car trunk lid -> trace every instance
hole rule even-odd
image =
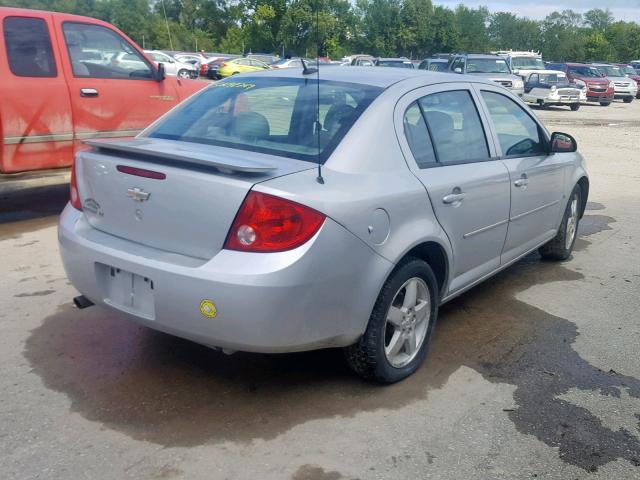
[[[316,167],[309,162],[214,146],[156,139],[139,138],[128,141],[90,142],[94,149],[80,152],[76,160],[77,182],[85,216],[92,227],[107,233],[158,249],[204,259],[212,258],[223,246],[229,229],[248,191],[257,183],[281,176]]]

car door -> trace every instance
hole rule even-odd
[[[509,227],[501,262],[507,263],[553,237],[557,230],[564,205],[563,192],[565,164],[561,155],[549,155],[547,146],[548,140],[545,130],[533,116],[527,107],[499,89],[488,85],[476,84],[487,116],[491,122],[491,128],[495,135],[496,145],[503,162],[508,169],[511,183],[511,204]]]
[[[22,13],[18,16],[7,14],[0,9],[1,33],[0,42],[0,172],[4,173],[62,167],[70,165],[73,158],[73,138],[72,113],[66,81],[60,66],[60,57],[54,45],[55,39],[51,15],[45,12]]]
[[[510,198],[509,175],[504,163],[493,158],[495,154],[493,143],[487,141],[483,115],[476,106],[477,98],[469,83],[457,83],[452,86],[432,86],[415,90],[402,98],[396,108],[396,124],[400,143],[410,168],[426,189],[435,215],[449,238],[453,251],[453,266],[450,275],[449,292],[453,293],[477,281],[500,266],[500,255],[506,238]]]
[[[106,24],[66,21],[64,16],[56,16],[56,23],[65,73],[67,79],[73,111],[76,142],[89,138],[112,138],[134,136],[178,102],[175,81],[155,81],[154,67],[128,39]],[[104,63],[85,62],[84,57],[85,50],[103,52]],[[114,63],[120,58],[127,59],[119,63]]]

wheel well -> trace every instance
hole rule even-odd
[[[584,215],[588,198],[589,190],[589,180],[585,177],[581,177],[577,183],[581,190],[581,204],[580,219]]]
[[[417,257],[428,263],[432,269],[438,283],[440,295],[442,295],[448,273],[448,265],[447,256],[442,246],[435,242],[426,242],[413,247],[405,256]]]

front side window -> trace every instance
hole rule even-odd
[[[420,104],[425,115],[439,161],[444,164],[451,163],[485,160],[489,158],[489,152],[483,127],[477,109],[469,91],[463,90],[456,90],[431,94],[419,100]]]
[[[57,77],[57,70],[54,58],[49,33],[44,19],[21,17],[6,17],[3,23],[4,35],[8,61],[11,72],[15,75],[21,77]]]
[[[482,91],[482,96],[487,106],[495,128],[504,156],[519,156],[544,154],[545,149],[537,123],[515,102],[502,94],[488,91]]]
[[[406,138],[414,158],[419,168],[425,168],[436,164],[435,154],[428,130],[419,106],[415,101],[406,111],[403,122],[404,130]]]
[[[315,162],[325,161],[369,104],[381,93],[381,88],[360,84],[320,81],[320,123],[317,122],[318,112],[317,84],[315,79],[293,78],[246,77],[241,79],[234,78],[213,84],[176,109],[147,135],[150,137],[213,145],[265,153]]]
[[[137,79],[153,79],[153,71],[145,59],[122,37],[110,29],[99,25],[79,23],[65,22],[63,26],[63,32],[73,71],[74,77],[89,78]],[[96,61],[94,57],[96,52],[100,55],[100,60]]]

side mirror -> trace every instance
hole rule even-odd
[[[460,74],[462,73],[462,69],[460,67],[456,67],[454,70],[454,72]]]
[[[165,68],[163,63],[159,63],[157,67],[156,75],[155,79],[157,82],[161,82],[165,80],[166,76],[166,73]]]
[[[550,145],[550,153],[571,153],[577,151],[577,143],[575,139],[570,135],[565,133],[558,132],[554,132],[551,136]]]
[[[602,72],[601,75],[601,77],[606,77],[606,73],[604,72]]]

